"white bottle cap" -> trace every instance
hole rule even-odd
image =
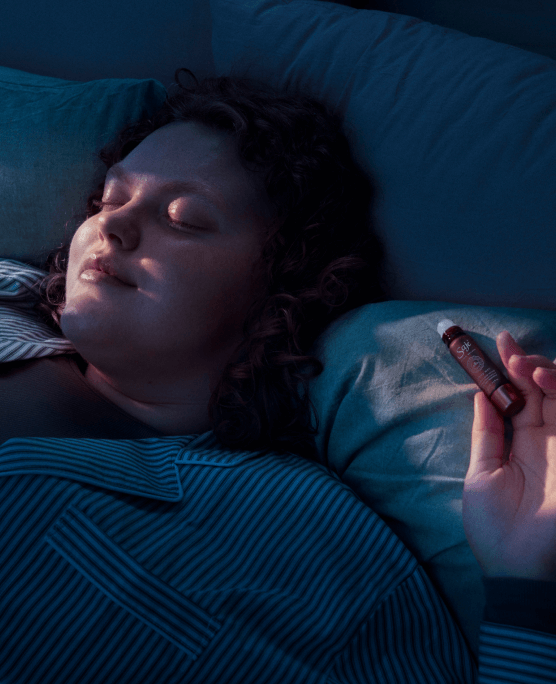
[[[439,322],[439,323],[437,327],[437,330],[440,336],[442,337],[445,331],[449,328],[456,325],[452,320],[448,319],[444,319]]]

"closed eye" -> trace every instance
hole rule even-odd
[[[172,219],[167,213],[166,218],[167,222],[174,227],[182,227],[191,229],[196,230],[206,230],[204,228],[190,224],[186,222],[179,221]],[[108,206],[122,206],[121,203],[112,202],[108,202],[100,200],[92,200],[92,204],[100,210]]]

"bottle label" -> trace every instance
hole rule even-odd
[[[507,381],[486,355],[468,335],[457,337],[450,346],[450,351],[479,387],[489,396],[501,385]]]

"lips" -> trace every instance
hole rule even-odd
[[[116,278],[126,285],[133,286],[133,284],[126,276],[119,267],[116,266],[114,260],[103,255],[92,254],[84,263],[83,271],[90,270],[90,269],[100,271]]]

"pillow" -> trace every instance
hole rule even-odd
[[[375,183],[378,193],[372,209],[373,225],[386,250],[385,277],[390,299],[442,301],[493,306],[556,309],[556,62],[544,56],[399,14],[353,8],[314,0],[211,0],[213,54],[217,73],[246,75],[286,90],[307,92],[342,113],[354,156]]]
[[[528,354],[541,354],[552,360],[556,355],[556,312],[511,308],[492,308],[435,302],[390,301],[358,307],[339,318],[317,339],[311,351],[325,364],[323,373],[310,382],[309,393],[321,422],[316,440],[320,456],[385,521],[422,564],[452,612],[474,652],[478,654],[478,634],[484,603],[482,572],[469,547],[462,524],[462,496],[464,479],[469,465],[474,394],[480,390],[452,356],[437,331],[438,322],[447,317],[472,335],[496,365],[505,372],[495,342],[497,334],[506,328]],[[512,440],[511,419],[505,419],[507,453]]]
[[[0,66],[0,256],[40,266],[39,252],[46,254],[65,238],[64,225],[75,213],[85,213],[87,196],[105,176],[106,168],[96,155],[103,145],[113,139],[122,128],[146,114],[151,114],[165,101],[166,89],[157,80],[108,79],[85,82],[70,81],[35,75]]]
[[[434,24],[438,24],[470,34],[509,44],[556,59],[556,45],[554,38],[556,31],[556,2],[533,2],[529,0],[468,0],[457,2],[453,0],[383,0],[365,0],[361,6],[372,9],[414,16]],[[353,2],[349,1],[341,3],[353,6]]]

